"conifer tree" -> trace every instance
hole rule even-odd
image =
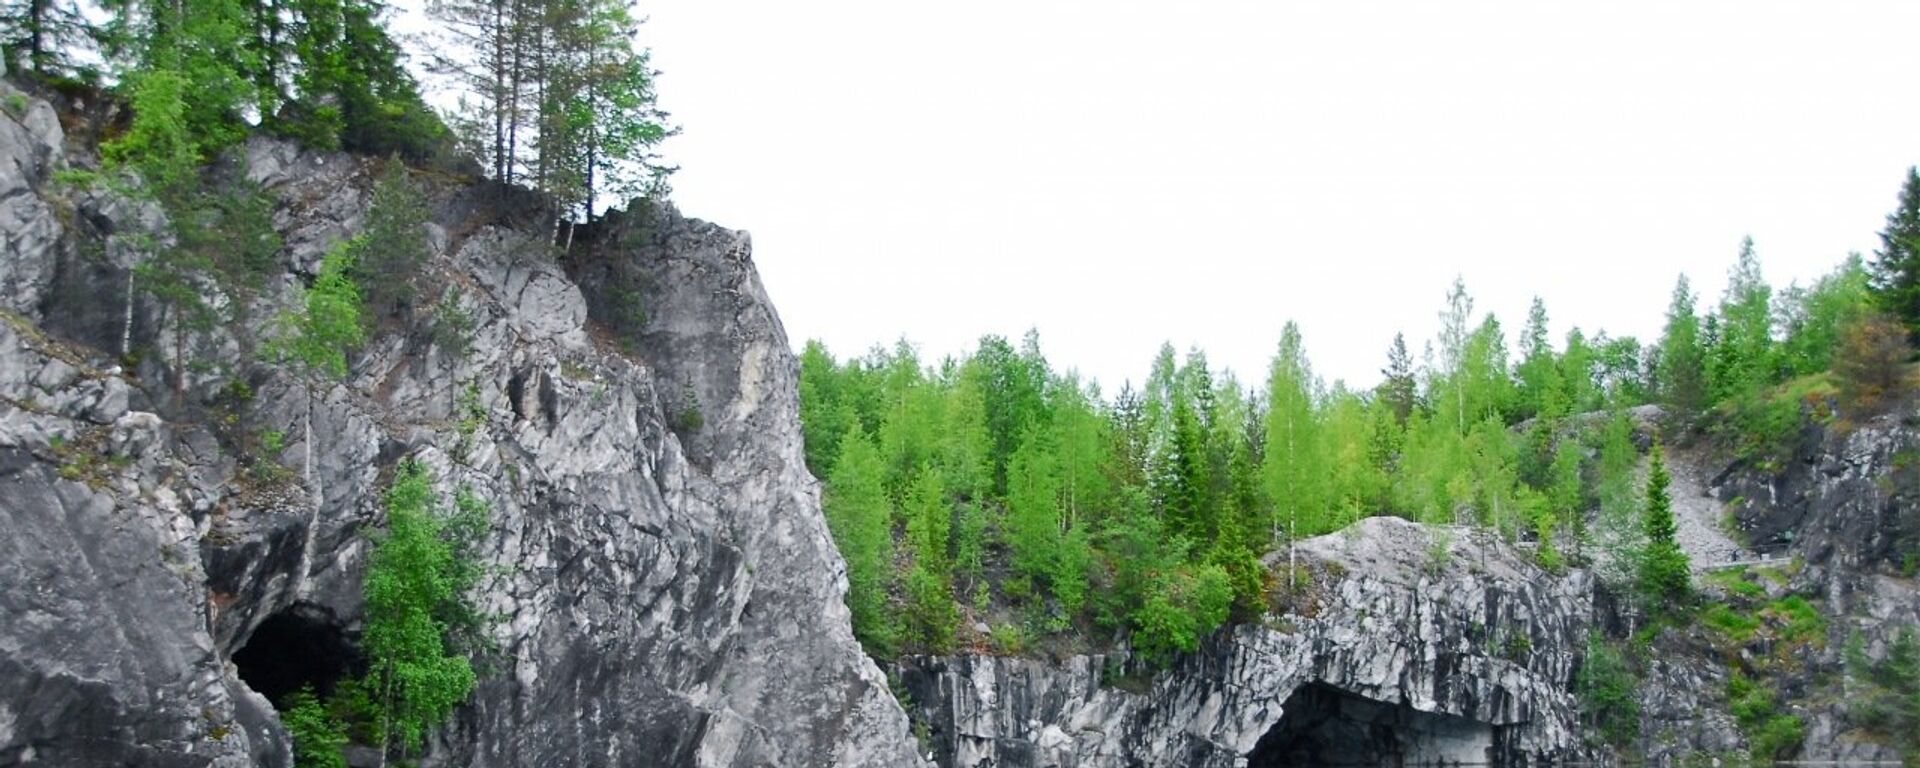
[[[41,76],[63,76],[76,71],[74,55],[84,49],[95,30],[80,5],[70,0],[0,0],[0,50],[5,52],[9,60],[5,62],[7,71],[29,73]]]
[[[1643,599],[1660,610],[1677,610],[1691,600],[1691,565],[1677,542],[1677,527],[1668,493],[1669,477],[1664,465],[1663,452],[1657,442],[1652,450],[1645,492],[1645,508],[1643,520],[1644,547],[1638,565],[1638,588]]]
[[[929,468],[918,473],[907,502],[907,541],[913,560],[907,579],[908,606],[907,617],[911,636],[930,651],[941,652],[950,646],[958,619],[953,599],[953,568],[948,552],[951,527],[951,510],[946,501],[940,475]]]
[[[1417,384],[1410,356],[1402,333],[1396,333],[1389,351],[1387,367],[1380,371],[1384,379],[1376,391],[1378,397],[1391,406],[1392,412],[1400,425],[1404,426],[1417,404]]]
[[[1661,341],[1657,380],[1662,400],[1682,418],[1689,419],[1701,412],[1706,404],[1704,372],[1705,355],[1700,336],[1701,332],[1695,309],[1695,298],[1685,275],[1680,275],[1674,288]]]
[[[376,185],[361,234],[354,240],[351,274],[362,295],[367,312],[366,321],[372,324],[389,317],[409,318],[418,292],[417,284],[422,268],[431,254],[426,227],[428,216],[425,201],[411,180],[407,166],[396,157],[389,160],[384,174]]]
[[[1882,309],[1906,326],[1911,344],[1920,345],[1920,169],[1910,167],[1900,192],[1896,210],[1888,215],[1885,228],[1880,232],[1881,247],[1876,253],[1871,272],[1873,289]]]
[[[1520,403],[1515,416],[1519,418],[1535,417],[1553,419],[1565,415],[1568,406],[1558,368],[1558,361],[1548,336],[1547,316],[1543,301],[1539,297],[1535,297],[1529,311],[1527,323],[1521,337],[1522,360],[1518,369],[1520,385],[1519,399]]]

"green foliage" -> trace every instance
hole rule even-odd
[[[1893,740],[1909,757],[1920,756],[1920,644],[1912,627],[1899,629],[1888,646],[1885,657],[1878,661],[1869,660],[1858,634],[1851,639],[1846,650],[1846,664],[1852,692],[1849,702],[1849,715],[1864,728]]]
[[[1624,747],[1638,737],[1640,709],[1638,696],[1639,676],[1631,659],[1621,646],[1596,633],[1589,636],[1585,657],[1576,675],[1575,690],[1592,733],[1597,734],[1604,743],[1619,748]]]
[[[346,768],[347,763],[341,751],[349,741],[346,727],[335,714],[323,706],[309,686],[289,695],[284,703],[281,719],[292,739],[295,768]]]
[[[190,181],[199,163],[201,150],[198,139],[190,131],[187,123],[188,85],[183,73],[170,69],[155,69],[134,74],[123,86],[128,93],[133,117],[126,132],[101,145],[102,158],[112,167],[134,170],[155,190],[170,190]]]
[[[1702,623],[1737,643],[1744,644],[1751,640],[1762,623],[1746,610],[1733,608],[1724,604],[1716,603],[1707,607],[1700,615]]]
[[[1913,378],[1904,365],[1913,352],[1900,327],[1886,316],[1875,312],[1861,314],[1843,329],[1833,355],[1832,374],[1842,407],[1855,419],[1863,419],[1881,412],[1885,407],[1899,402],[1914,386]]]
[[[951,509],[947,504],[939,473],[928,470],[921,472],[913,487],[906,506],[907,521],[906,542],[913,561],[907,580],[908,603],[907,614],[908,640],[936,652],[943,652],[950,649],[958,622],[958,613],[954,602],[952,566],[948,553],[951,536]]]
[[[353,240],[337,244],[323,259],[314,285],[302,292],[295,309],[278,318],[274,335],[266,348],[269,359],[295,367],[311,379],[340,380],[348,373],[347,354],[364,342],[362,319],[363,311],[359,290],[349,276],[352,265]]]
[[[466,598],[481,574],[473,551],[486,528],[485,507],[472,495],[463,493],[452,515],[443,512],[429,471],[410,459],[399,466],[386,498],[387,530],[375,539],[365,580],[366,624],[362,641],[369,668],[363,686],[377,708],[381,732],[394,738],[404,751],[422,743],[428,731],[446,721],[455,707],[466,700],[475,684],[475,671],[456,639],[476,624],[479,615]]]
[[[366,312],[365,321],[372,325],[388,317],[410,317],[417,294],[422,268],[431,254],[425,226],[429,219],[425,201],[410,179],[407,167],[396,157],[386,162],[387,170],[376,185],[363,229],[351,242],[350,274],[364,301]]]
[[[893,556],[890,506],[882,484],[884,472],[877,450],[858,424],[851,427],[840,442],[841,452],[829,481],[823,506],[829,527],[847,564],[849,586],[847,596],[854,632],[869,652],[879,656],[891,656],[897,630],[885,603]]]
[[[1797,751],[1804,739],[1804,723],[1800,717],[1778,712],[1777,694],[1771,689],[1736,672],[1729,677],[1727,694],[1730,711],[1748,740],[1751,756],[1758,761],[1771,761],[1789,758]]]
[[[1668,493],[1669,477],[1664,465],[1663,450],[1656,444],[1651,454],[1645,497],[1643,528],[1646,543],[1637,565],[1637,582],[1639,597],[1655,612],[1675,613],[1683,610],[1692,600],[1691,565],[1676,541],[1677,528]]]
[[[1871,269],[1871,287],[1880,308],[1906,327],[1912,344],[1920,345],[1920,169],[1909,168],[1900,193],[1896,210],[1888,215],[1885,228],[1879,233],[1882,243]]]

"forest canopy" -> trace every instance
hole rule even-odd
[[[1366,390],[1316,376],[1302,333],[1288,322],[1263,378],[1249,383],[1209,364],[1204,350],[1161,346],[1143,383],[1109,391],[1049,362],[1034,331],[1017,342],[986,335],[969,355],[927,362],[908,341],[842,360],[816,340],[801,353],[801,399],[808,465],[825,483],[825,511],[848,563],[855,632],[876,656],[960,647],[1018,653],[1037,642],[1074,650],[1122,635],[1149,660],[1192,649],[1216,627],[1284,607],[1299,576],[1287,546],[1376,514],[1469,527],[1523,543],[1547,569],[1612,561],[1619,589],[1670,602],[1684,593],[1685,559],[1673,545],[1663,470],[1643,487],[1635,407],[1658,403],[1670,432],[1706,435],[1758,462],[1769,462],[1805,418],[1866,419],[1911,388],[1910,352],[1878,286],[1900,284],[1855,255],[1810,285],[1770,286],[1750,239],[1741,244],[1718,302],[1708,311],[1684,276],[1675,286],[1661,339],[1647,341],[1572,328],[1555,338],[1544,303],[1536,299],[1515,336],[1493,315],[1476,313],[1465,284],[1455,281],[1439,310],[1440,331],[1416,359],[1403,336],[1388,344],[1378,385]]]

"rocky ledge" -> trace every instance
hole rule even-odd
[[[1538,569],[1527,555],[1489,536],[1454,528],[1420,525],[1393,518],[1371,518],[1340,533],[1304,541],[1297,553],[1304,582],[1283,613],[1227,631],[1169,669],[1152,673],[1120,657],[1078,656],[1057,662],[985,656],[909,657],[896,670],[910,696],[909,707],[941,766],[956,767],[1271,766],[1310,764],[1461,764],[1571,758],[1583,750],[1570,683],[1587,636],[1592,590],[1585,572],[1557,576]],[[1285,572],[1287,553],[1269,558]]]
[[[391,320],[355,356],[345,381],[315,388],[249,352],[331,245],[362,226],[378,161],[253,139],[230,164],[266,189],[283,247],[265,291],[227,296],[209,281],[205,299],[248,320],[176,336],[162,309],[128,287],[142,238],[158,230],[157,211],[111,191],[58,180],[60,168],[91,165],[91,148],[71,145],[45,101],[0,116],[0,275],[6,322],[0,324],[0,765],[289,766],[292,757],[272,701],[305,683],[324,688],[355,669],[367,530],[381,526],[381,494],[396,462],[411,457],[432,467],[444,491],[467,488],[492,510],[481,606],[495,617],[481,686],[424,757],[427,765],[902,766],[919,764],[907,723],[879,671],[853,641],[842,599],[846,580],[802,459],[793,356],[753,266],[748,235],[658,209],[584,230],[569,251],[551,245],[553,223],[513,190],[427,174],[433,297],[473,322],[457,350],[423,313]],[[579,273],[610,263],[653,279],[633,284],[647,319],[617,341],[606,329],[612,307],[575,282]],[[237,448],[238,429],[286,436],[264,472]],[[193,366],[167,368],[181,348]],[[24,97],[0,82],[10,104]]]

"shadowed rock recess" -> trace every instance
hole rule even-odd
[[[382,524],[380,497],[398,459],[414,456],[433,469],[444,493],[467,486],[492,508],[481,607],[496,617],[478,691],[432,745],[426,764],[510,766],[904,766],[921,764],[907,723],[879,671],[854,642],[843,603],[844,569],[820,515],[817,485],[803,467],[793,356],[754,269],[748,235],[660,210],[581,231],[568,257],[547,246],[552,222],[518,192],[420,173],[434,218],[427,282],[474,321],[464,355],[435,341],[432,312],[392,319],[356,354],[345,382],[315,390],[312,489],[301,482],[307,391],[291,373],[258,363],[257,343],[329,246],[360,228],[380,162],[255,138],[244,147],[245,172],[265,186],[285,248],[259,296],[227,296],[209,281],[202,292],[217,308],[245,307],[247,319],[186,336],[185,402],[174,402],[170,320],[128,285],[138,237],[160,230],[161,212],[106,190],[54,179],[61,168],[94,166],[90,147],[69,146],[53,108],[36,98],[0,117],[0,673],[0,765],[290,766],[289,742],[269,699],[355,672],[367,530]],[[233,412],[244,429],[285,434],[281,473],[250,471],[221,414]],[[649,276],[615,304],[575,282],[613,273]],[[641,308],[646,320],[615,341],[608,316]],[[477,394],[477,425],[455,412],[468,388]]]

